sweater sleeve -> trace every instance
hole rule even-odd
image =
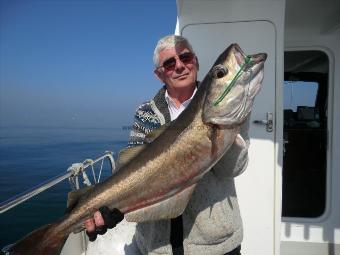
[[[144,144],[146,135],[155,129],[159,127],[160,127],[160,122],[157,116],[154,112],[150,104],[150,102],[146,102],[138,107],[136,111],[134,116],[134,120],[132,125],[128,143],[128,147],[132,147]]]

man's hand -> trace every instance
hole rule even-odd
[[[85,221],[86,234],[88,235],[89,239],[91,242],[95,240],[96,240],[98,234],[102,235],[106,233],[108,228],[110,229],[114,228],[117,224],[123,220],[124,216],[124,214],[119,211],[119,210],[115,208],[111,211],[108,207],[104,206],[94,213],[94,217],[89,219]]]

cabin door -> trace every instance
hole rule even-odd
[[[268,53],[268,57],[265,65],[263,86],[261,91],[255,100],[254,108],[251,116],[250,135],[249,163],[246,171],[236,179],[237,192],[240,205],[244,228],[244,240],[242,244],[242,254],[250,254],[273,255],[278,250],[276,246],[280,230],[275,227],[280,225],[280,211],[276,207],[276,199],[280,197],[281,189],[280,185],[275,185],[277,177],[275,171],[277,164],[274,139],[275,135],[275,86],[276,82],[275,71],[276,56],[275,39],[276,36],[274,24],[266,21],[253,21],[249,22],[239,22],[204,24],[197,24],[185,26],[181,32],[181,34],[189,39],[198,56],[200,67],[199,78],[201,81],[216,59],[219,54],[228,46],[232,43],[238,43],[247,55],[262,52]],[[263,124],[268,121],[273,121],[273,126]]]

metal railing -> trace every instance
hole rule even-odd
[[[92,167],[93,178],[95,183],[99,182],[104,160],[107,158],[110,164],[112,175],[114,172],[116,167],[112,152],[106,152],[104,155],[94,160],[86,160],[82,163],[77,163],[69,167],[67,171],[48,180],[27,190],[4,201],[0,203],[0,213],[3,213],[44,191],[64,180],[68,178],[74,189],[79,189],[80,186],[78,178],[81,173],[83,175],[84,183],[88,186],[90,184],[89,180],[86,174],[85,169]],[[93,165],[101,161],[102,162],[100,172],[97,179],[94,170]]]

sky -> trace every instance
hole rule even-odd
[[[317,82],[295,81],[285,81],[284,84],[283,88],[284,96],[284,100],[283,105],[284,109],[290,109],[296,112],[298,106],[304,106],[315,107],[318,87],[318,83]]]
[[[176,24],[176,0],[170,0],[24,0],[0,0],[0,127],[119,127],[131,124],[135,110],[139,104],[152,98],[162,84],[154,77],[152,58],[154,48],[159,38],[174,33]]]

